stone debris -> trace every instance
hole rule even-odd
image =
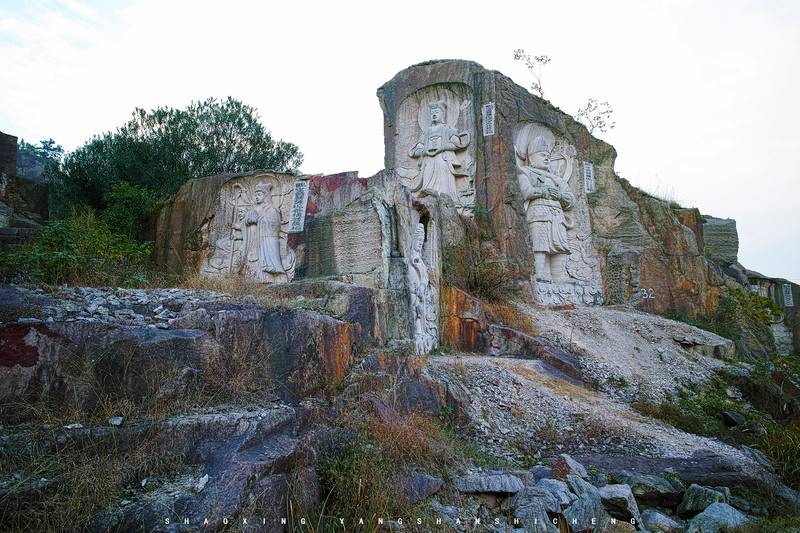
[[[531,531],[556,533],[568,524],[572,531],[621,532],[646,531],[668,533],[694,532],[715,533],[746,524],[753,519],[744,514],[749,506],[743,499],[731,498],[731,504],[720,502],[709,503],[701,513],[686,517],[677,512],[678,504],[667,492],[665,500],[656,499],[651,493],[639,491],[649,502],[640,514],[640,504],[630,485],[621,480],[628,480],[638,486],[666,487],[654,479],[662,479],[667,487],[670,483],[662,476],[650,475],[644,476],[628,471],[613,478],[614,483],[599,488],[578,475],[569,474],[567,483],[549,477],[537,481],[532,477],[514,494],[506,492],[496,508],[487,508],[482,497],[490,493],[499,496],[491,481],[511,477],[511,472],[498,472],[475,474],[456,479],[456,485],[469,485],[469,493],[459,500],[461,508],[444,505],[434,498],[431,503],[432,510],[458,531],[466,531],[463,525],[472,525],[476,516],[486,523],[499,524],[497,531]],[[692,485],[689,497],[697,500],[699,496],[713,493],[724,499],[726,488],[714,488]],[[556,459],[566,464],[579,464],[571,457],[565,454]],[[519,480],[528,478],[512,476]]]
[[[201,477],[196,485],[195,485],[194,490],[197,494],[198,493],[202,492],[209,480],[209,476],[210,475],[206,474]]]

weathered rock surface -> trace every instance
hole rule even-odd
[[[458,289],[450,287],[444,287],[441,295],[443,312],[442,345],[446,350],[483,353],[487,346],[487,338],[488,320],[479,300]]]
[[[598,492],[604,506],[609,513],[613,516],[627,520],[634,519],[638,522],[640,519],[640,514],[638,506],[631,489],[628,485],[620,484],[614,485],[606,485],[600,488]]]
[[[618,481],[630,486],[632,493],[641,505],[650,506],[659,506],[674,507],[680,503],[682,496],[682,492],[677,489],[668,481],[664,478],[659,476],[631,472],[624,469],[619,475],[615,476]]]
[[[641,513],[641,522],[645,529],[654,533],[682,533],[685,529],[681,524],[660,512],[653,509],[648,509]]]
[[[387,170],[402,172],[408,164],[406,153],[416,139],[408,130],[419,131],[405,122],[409,106],[436,99],[446,100],[451,106],[463,102],[461,115],[490,119],[492,124],[473,123],[471,141],[464,159],[474,163],[474,197],[463,192],[460,200],[486,210],[500,251],[529,274],[533,273],[534,263],[517,172],[515,135],[524,124],[541,124],[554,132],[576,151],[574,159],[593,165],[594,183],[587,193],[576,170],[569,184],[586,212],[573,216],[591,223],[591,228],[575,229],[573,256],[582,258],[573,271],[579,278],[588,276],[590,271],[601,271],[605,302],[630,305],[642,310],[660,312],[672,308],[684,309],[691,315],[710,312],[716,304],[722,281],[704,255],[699,213],[671,207],[668,202],[646,195],[615,175],[613,169],[616,153],[614,148],[592,137],[584,127],[546,101],[532,95],[498,72],[487,70],[472,61],[428,61],[403,70],[377,91],[384,112],[385,162]],[[485,116],[482,107],[486,103],[494,106],[494,114]],[[485,126],[492,132],[481,135],[479,130]],[[460,121],[458,128],[471,126]]]
[[[550,510],[552,507],[548,507],[548,512],[559,512],[571,504],[578,497],[570,491],[569,488],[565,482],[557,479],[542,479],[536,483],[535,488],[546,491],[554,497],[557,504],[556,510]]]
[[[677,513],[682,516],[692,516],[703,511],[713,503],[727,503],[728,497],[721,491],[712,489],[695,484],[692,484],[686,491],[680,505],[677,507]]]
[[[589,476],[584,466],[573,459],[573,458],[566,454],[562,454],[558,456],[556,463],[552,467],[551,478],[562,481],[567,481],[569,475],[574,475],[587,480],[588,480]]]
[[[95,290],[73,295],[80,303],[39,295],[34,297],[47,305],[33,321],[0,325],[1,362],[8,370],[0,381],[0,398],[22,397],[32,399],[48,395],[54,399],[68,394],[89,397],[92,391],[69,386],[69,369],[78,359],[88,363],[96,352],[105,355],[90,365],[95,376],[106,386],[115,387],[136,398],[146,395],[153,376],[179,376],[187,367],[203,374],[215,373],[222,379],[238,379],[245,368],[275,382],[289,398],[305,396],[327,383],[339,383],[354,356],[368,346],[388,341],[399,329],[389,321],[392,291],[334,285],[325,290],[327,296],[319,309],[341,317],[335,318],[311,309],[274,310],[256,305],[181,297],[175,292],[142,291],[116,294]],[[7,304],[2,316],[8,320],[24,318],[28,292],[3,285],[0,295]],[[306,295],[320,290],[319,285],[308,285]],[[304,298],[304,302],[316,309],[317,300]],[[294,286],[293,291],[301,292],[301,286]]]
[[[404,477],[398,480],[399,484],[406,496],[406,502],[409,504],[414,504],[434,494],[440,490],[444,484],[442,480],[425,474],[414,474],[416,475]]]
[[[749,520],[746,516],[726,503],[721,503],[717,502],[710,505],[701,513],[689,522],[686,533],[715,533],[722,530],[726,530],[747,525]]]
[[[464,493],[490,493],[515,494],[522,490],[524,485],[518,477],[507,474],[487,474],[485,475],[469,475],[456,478],[455,483],[455,487],[460,491]]]
[[[732,219],[722,219],[704,215],[702,224],[705,247],[705,252],[710,259],[724,267],[738,263],[738,254],[739,242],[736,221]]]

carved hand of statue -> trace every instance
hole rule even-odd
[[[437,147],[430,148],[426,151],[426,155],[430,156],[431,157],[436,155],[444,151],[444,148],[442,147],[437,146]]]
[[[539,187],[530,187],[525,191],[524,198],[527,200],[532,200],[542,198],[546,196],[546,189]]]
[[[548,197],[555,200],[560,200],[562,197],[561,191],[557,188],[552,187],[548,187],[547,192],[548,190]]]

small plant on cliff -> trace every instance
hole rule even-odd
[[[613,110],[609,102],[600,102],[590,97],[585,107],[579,109],[574,118],[585,125],[591,134],[596,130],[601,132],[605,132],[615,127],[615,123],[612,118]]]
[[[586,105],[578,110],[574,118],[588,129],[590,135],[596,131],[605,132],[616,127],[613,118],[613,108],[609,102],[600,102],[596,99],[589,98]],[[544,67],[552,60],[546,55],[532,56],[526,53],[524,49],[515,49],[513,58],[523,62],[535,80],[531,84],[531,91],[544,99],[544,92],[542,84],[542,75]]]
[[[541,80],[543,69],[551,60],[547,55],[532,56],[526,53],[524,49],[516,49],[514,52],[514,59],[517,60],[522,61],[528,69],[534,79],[531,85],[531,90],[543,98],[544,97],[544,93]]]

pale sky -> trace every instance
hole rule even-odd
[[[616,172],[637,186],[718,217],[736,219],[740,238],[739,260],[747,268],[800,283],[800,165],[796,162],[800,141],[800,4],[797,0],[637,1],[402,1],[167,1],[3,0],[0,11],[0,130],[34,143],[51,137],[69,151],[129,120],[134,108],[185,107],[192,101],[232,96],[256,108],[273,136],[297,144],[306,157],[300,171],[311,174],[358,170],[364,178],[383,168],[383,120],[375,90],[407,66],[431,59],[469,59],[501,72],[526,88],[533,79],[522,63],[513,60],[514,48],[551,58],[541,77],[546,99],[573,116],[591,97],[612,103],[617,128],[597,135],[617,148]]]

